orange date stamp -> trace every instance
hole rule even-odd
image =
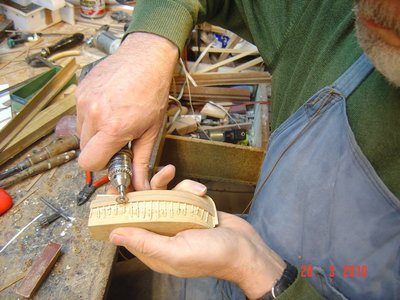
[[[336,276],[337,276],[338,272],[343,276],[341,277],[348,278],[362,277],[364,278],[368,277],[368,266],[364,265],[344,265],[343,268],[336,268],[335,266],[331,265],[329,267],[329,272],[328,276],[332,278]],[[313,269],[312,265],[301,265],[300,268],[300,277],[306,278],[310,278],[313,277]]]

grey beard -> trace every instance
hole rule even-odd
[[[400,87],[400,50],[383,42],[376,34],[364,26],[358,18],[356,18],[356,33],[359,43],[361,47],[367,55],[378,71],[383,74],[388,81],[396,87]]]

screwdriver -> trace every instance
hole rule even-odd
[[[46,146],[36,152],[28,155],[23,161],[19,163],[15,166],[0,173],[0,181],[16,173],[34,165],[47,159],[54,156],[72,149],[77,149],[79,146],[79,140],[77,136],[73,135],[65,137],[58,138]]]
[[[41,162],[30,167],[12,176],[0,181],[0,187],[5,188],[10,186],[22,180],[48,170],[55,167],[65,163],[77,157],[78,153],[75,149],[70,151],[59,154]]]
[[[62,39],[53,45],[43,48],[42,48],[40,52],[26,57],[26,62],[33,67],[40,67],[46,65],[51,67],[51,63],[45,59],[56,53],[63,51],[68,50],[80,44],[84,39],[84,35],[80,33],[76,33],[72,35]]]

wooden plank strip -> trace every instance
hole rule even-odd
[[[194,101],[203,100],[208,100],[241,101],[250,101],[250,92],[248,89],[234,88],[212,87],[190,87],[190,96]],[[185,87],[183,94],[183,100],[189,100],[189,90]]]
[[[0,288],[0,292],[1,292],[6,289],[13,285],[25,277],[27,273],[25,272],[23,273],[22,273],[15,277],[13,280],[1,287]]]
[[[54,128],[58,120],[63,116],[75,112],[76,108],[76,104],[74,95],[69,95],[46,108],[37,114],[23,129],[10,143],[4,150],[0,152],[0,164],[2,164],[10,159],[44,136],[51,132]]]
[[[224,73],[218,72],[212,72],[201,74],[193,74],[192,77],[196,82],[198,86],[209,86],[230,85],[253,84],[271,83],[273,77],[267,72],[262,72],[253,71],[249,72]],[[185,83],[185,76],[181,75],[175,75],[174,79],[177,89],[179,90],[181,85]]]
[[[208,51],[211,47],[213,44],[214,43],[210,43],[202,52],[200,55],[191,67],[189,71],[189,73],[192,73],[197,70],[196,69],[198,65],[204,57],[208,52]]]
[[[4,150],[6,147],[21,130],[52,100],[68,82],[72,78],[79,66],[76,64],[74,59],[70,60],[66,66],[57,73],[25,106],[0,132],[0,151]]]
[[[238,54],[247,51],[247,49],[236,49],[218,48],[211,48],[207,51],[210,53],[225,53]],[[202,52],[207,47],[202,47],[192,46],[191,49],[192,51],[197,52]],[[258,54],[258,50],[256,50],[257,52]]]
[[[256,50],[250,50],[248,51],[247,51],[232,57],[219,62],[215,64],[209,66],[194,73],[194,74],[198,74],[205,73],[235,61],[244,57],[258,53],[258,51]]]
[[[240,65],[232,70],[232,72],[240,72],[244,70],[254,66],[263,62],[263,59],[260,57],[258,57],[245,63]]]
[[[50,242],[45,248],[40,255],[35,261],[26,277],[23,279],[17,288],[16,292],[20,295],[27,298],[31,298],[34,293],[36,292],[40,285],[44,280],[56,262],[61,253],[61,245],[53,242]]]

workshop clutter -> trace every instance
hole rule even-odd
[[[168,133],[200,139],[261,147],[265,147],[269,129],[268,115],[270,103],[269,98],[269,87],[271,80],[271,75],[263,70],[263,63],[256,48],[252,45],[247,43],[238,48],[236,46],[244,43],[239,37],[230,32],[218,27],[204,24],[197,29],[196,34],[201,37],[202,44],[188,46],[188,56],[191,60],[181,61],[179,73],[175,75],[170,91],[170,106],[167,113],[169,118]],[[265,135],[254,134],[254,130],[258,130],[258,126],[265,127],[262,131]],[[258,141],[260,137],[263,142]]]

